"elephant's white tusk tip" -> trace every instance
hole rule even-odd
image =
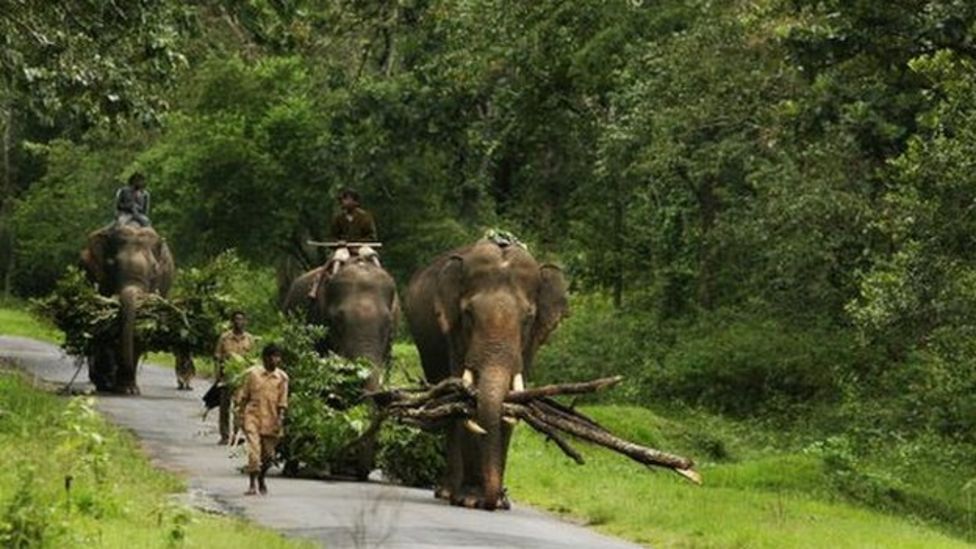
[[[504,422],[512,426],[513,426],[517,425],[519,421],[517,418],[510,416],[503,416],[502,418]]]
[[[470,386],[474,384],[474,372],[470,369],[466,368],[463,373],[462,378],[463,383],[467,386]]]
[[[464,423],[465,428],[474,433],[481,435],[487,434],[487,431],[475,421],[471,419],[467,419]]]
[[[513,377],[512,387],[513,391],[525,391],[525,385],[523,376],[520,372]]]

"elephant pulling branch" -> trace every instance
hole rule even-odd
[[[634,445],[614,436],[600,426],[549,397],[573,391],[572,386],[526,389],[525,383],[536,353],[567,312],[566,282],[559,268],[537,262],[524,246],[509,238],[485,238],[470,246],[445,254],[414,276],[409,285],[405,306],[411,332],[417,345],[426,379],[434,388],[424,394],[387,393],[388,413],[402,417],[413,414],[416,421],[441,423],[447,431],[447,472],[434,494],[456,505],[491,510],[510,507],[503,488],[508,448],[513,427],[519,418],[551,438],[575,459],[583,459],[561,436],[561,431],[619,450],[636,459],[667,458],[666,454]],[[677,457],[673,468],[696,478],[690,461]],[[585,383],[588,391],[613,382]]]
[[[702,480],[691,459],[643,446],[618,437],[595,421],[571,407],[566,406],[551,398],[555,396],[593,393],[616,385],[624,378],[616,376],[585,382],[549,385],[509,392],[502,406],[503,420],[514,426],[521,420],[556,444],[565,454],[582,466],[586,459],[564,438],[567,434],[622,454],[644,465],[667,468],[699,485]],[[447,379],[428,389],[412,390],[397,389],[368,394],[382,409],[384,415],[429,430],[441,429],[447,421],[460,420],[469,431],[481,436],[487,432],[473,419],[476,415],[477,391],[464,377]]]

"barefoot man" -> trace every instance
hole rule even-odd
[[[283,421],[288,399],[288,376],[280,367],[282,363],[282,352],[276,344],[270,342],[262,351],[262,365],[252,367],[247,371],[238,397],[239,407],[243,412],[243,425],[247,443],[248,459],[247,470],[250,476],[249,490],[244,495],[267,494],[265,477],[275,455],[276,446],[283,433]]]

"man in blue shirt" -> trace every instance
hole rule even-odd
[[[151,225],[149,218],[150,198],[149,192],[145,188],[145,176],[138,171],[129,176],[128,185],[119,189],[116,193],[116,223],[120,226],[124,226],[130,223],[136,224],[142,227],[147,227]]]

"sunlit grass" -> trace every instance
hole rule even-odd
[[[580,467],[527,427],[519,427],[513,439],[506,482],[516,502],[538,506],[579,519],[602,531],[656,547],[966,547],[966,543],[918,521],[876,511],[848,502],[832,487],[820,459],[810,455],[757,448],[754,441],[737,439],[734,425],[709,424],[709,430],[719,430],[696,438],[695,429],[663,419],[647,410],[632,407],[594,406],[584,410],[625,436],[667,450],[679,450],[696,456],[703,462],[699,468],[706,482],[700,488],[665,470],[652,471],[604,449],[580,445],[588,463]],[[704,455],[721,438],[729,439],[722,451],[734,454],[726,459],[709,461]]]
[[[60,343],[63,336],[62,332],[49,323],[28,312],[25,306],[14,304],[7,306],[0,306],[0,335],[27,337],[54,343]]]
[[[0,370],[0,459],[5,465],[0,470],[0,524],[8,514],[10,501],[26,473],[32,478],[31,507],[48,510],[52,533],[59,532],[49,545],[53,547],[81,546],[116,548],[192,547],[261,548],[308,547],[312,545],[289,540],[274,532],[253,526],[235,518],[208,515],[173,503],[169,496],[186,488],[177,476],[152,468],[132,436],[100,420],[91,435],[104,438],[106,451],[104,481],[99,485],[87,471],[87,461],[97,454],[83,451],[67,452],[63,433],[66,421],[63,415],[67,401],[30,387],[19,375]],[[65,490],[65,476],[74,475],[70,493]],[[22,506],[16,512],[26,513]]]

